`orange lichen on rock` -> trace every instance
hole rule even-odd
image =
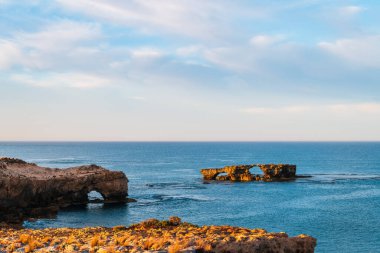
[[[262,229],[251,229],[228,226],[198,226],[181,221],[178,217],[172,217],[168,220],[162,221],[152,219],[127,227],[119,226],[112,228],[99,227],[77,228],[22,229],[10,228],[0,228],[0,252],[99,252],[113,253],[126,252],[168,252],[172,253],[181,252],[248,252],[290,252],[313,252],[316,245],[316,239],[306,235],[291,237],[284,233],[270,233]]]
[[[230,181],[236,182],[259,181],[271,182],[272,181],[286,181],[291,180],[296,178],[296,165],[284,164],[250,164],[248,165],[238,165],[226,166],[222,168],[210,168],[201,170],[204,180]],[[263,173],[262,175],[258,174],[251,174],[250,169],[254,167],[258,167]]]

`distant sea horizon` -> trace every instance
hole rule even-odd
[[[236,140],[0,140],[0,143],[13,143],[11,142],[18,143],[380,143],[380,140],[257,140],[259,141],[253,140],[242,141]]]

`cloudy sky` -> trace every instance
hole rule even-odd
[[[269,141],[380,140],[380,1],[290,0],[286,1],[236,0],[131,0],[127,1],[107,0],[72,0],[26,1],[0,0],[0,140],[42,140],[181,141]]]

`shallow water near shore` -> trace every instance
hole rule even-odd
[[[85,208],[73,208],[61,211],[55,220],[42,220],[24,225],[31,228],[52,227],[71,227],[128,225],[149,218],[166,219],[173,215],[181,217],[183,220],[197,224],[231,225],[265,229],[276,232],[284,231],[291,236],[306,233],[318,239],[316,252],[380,252],[380,168],[380,143],[296,143],[276,142],[257,143],[98,143],[10,143],[0,142],[0,156],[15,157],[44,166],[61,168],[94,163],[113,170],[123,170],[130,180],[129,187],[130,197],[139,201],[125,205],[114,205],[90,204]],[[297,174],[313,176],[289,182],[267,183],[262,182],[234,183],[225,182],[213,183],[204,183],[198,170],[204,168],[246,163],[289,163],[297,165]]]

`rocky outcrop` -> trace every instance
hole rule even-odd
[[[0,252],[120,252],[167,252],[171,253],[178,252],[194,253],[198,252],[233,253],[313,253],[316,246],[316,239],[310,236],[302,234],[291,238],[285,233],[272,233],[262,229],[255,229],[227,226],[198,226],[181,221],[178,217],[172,217],[168,220],[162,221],[151,219],[128,227],[118,226],[112,228],[94,227],[76,229],[72,228],[26,229],[0,229]]]
[[[96,165],[89,165],[76,167],[65,169],[55,169],[38,166],[35,164],[12,158],[0,158],[0,222],[15,223],[20,223],[24,220],[30,218],[48,217],[54,215],[62,207],[73,205],[88,203],[88,193],[92,191],[97,191],[102,195],[105,203],[128,202],[128,180],[126,176],[123,172],[115,171],[111,171]]]
[[[222,168],[216,168],[202,169],[201,173],[203,176],[204,180],[232,181],[238,181],[242,182],[247,181],[264,181],[268,182],[273,181],[284,181],[294,179],[296,178],[296,165],[282,164],[252,164],[250,165],[240,165],[226,166]],[[251,174],[250,169],[254,167],[259,167],[264,174]]]

